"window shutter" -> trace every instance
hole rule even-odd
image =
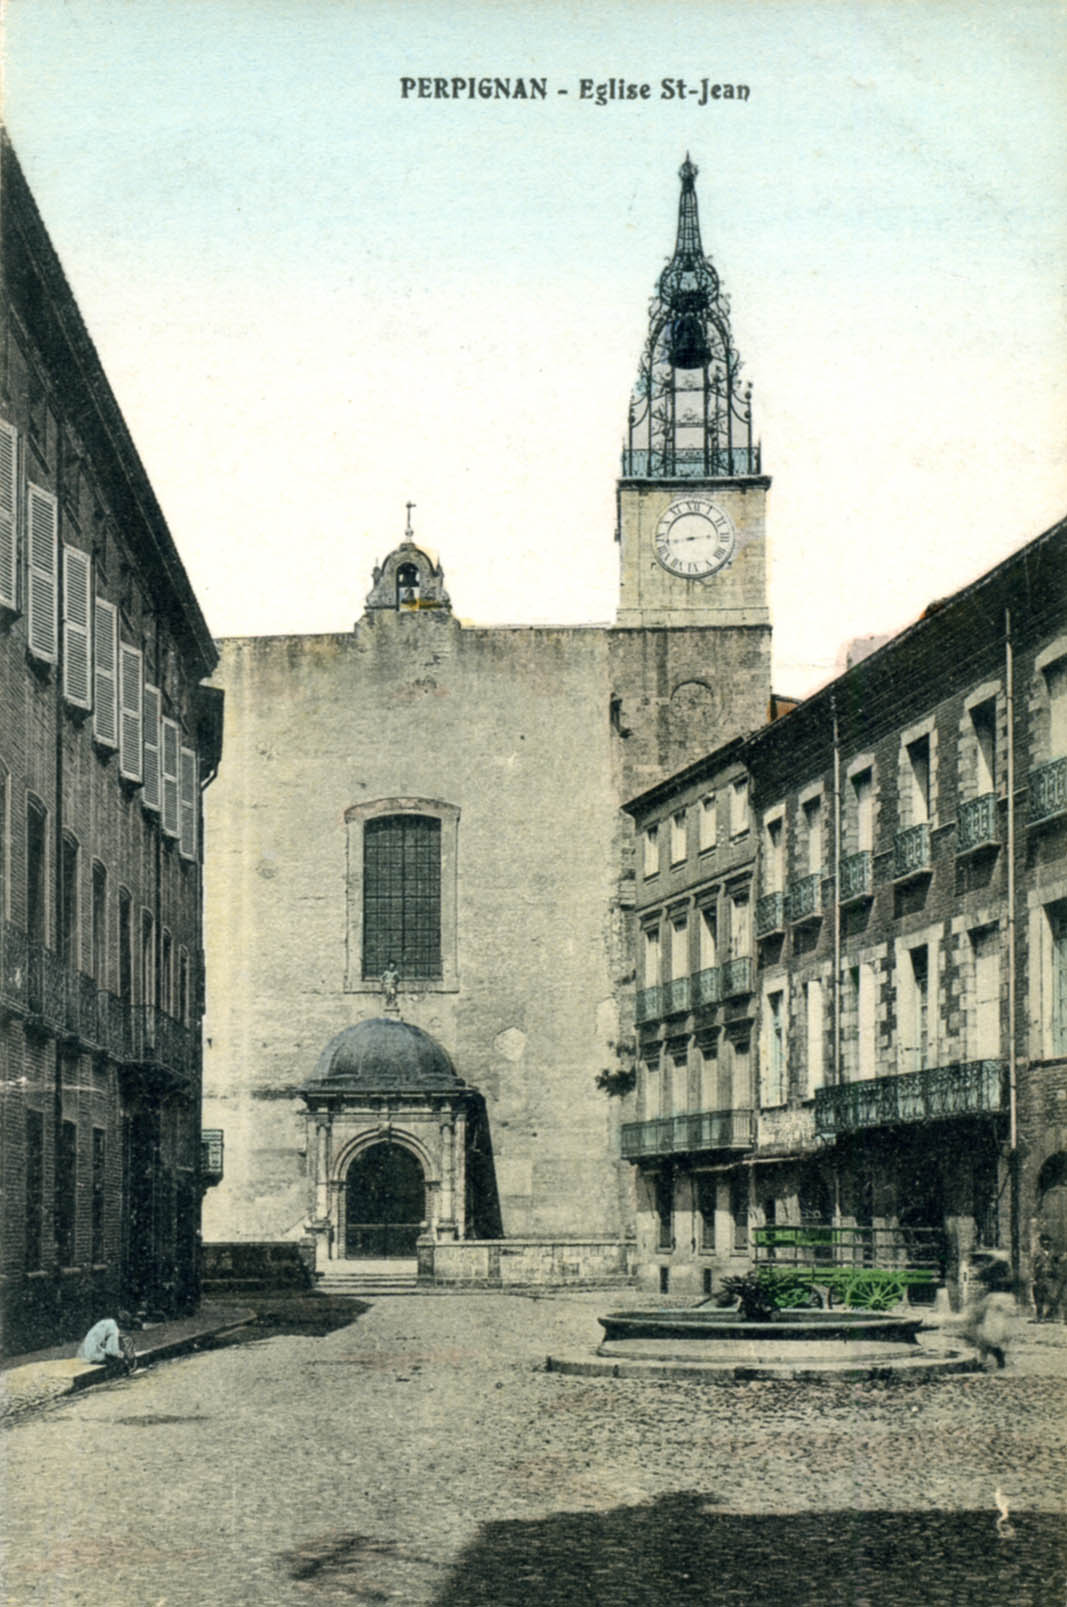
[[[0,605],[15,612],[18,607],[18,516],[17,433],[7,421],[0,421]]]
[[[88,710],[92,705],[91,651],[90,630],[91,562],[89,555],[77,549],[65,545],[63,584],[64,608],[64,659],[64,697],[73,705]]]
[[[184,858],[195,859],[197,850],[197,755],[193,750],[183,747],[180,751],[180,776],[179,799],[180,831],[180,853]]]
[[[118,741],[117,712],[117,611],[115,606],[97,596],[95,600],[94,641],[94,737],[103,745],[114,748]]]
[[[161,696],[159,689],[147,684],[144,688],[144,730],[143,734],[144,768],[142,803],[145,808],[158,811],[160,807],[160,744]]]
[[[161,778],[162,782],[161,797],[162,829],[168,836],[177,837],[179,832],[178,780],[179,762],[179,729],[174,721],[164,718],[161,723]]]
[[[142,730],[143,655],[140,650],[122,642],[120,648],[120,775],[127,780],[140,783],[143,771]]]
[[[57,654],[57,506],[55,498],[34,484],[28,487],[28,512],[29,534],[28,647],[33,655],[46,662],[54,662]]]

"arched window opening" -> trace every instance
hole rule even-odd
[[[421,814],[386,815],[366,822],[363,841],[363,978],[379,978],[387,968],[397,970],[402,980],[441,980],[442,974],[441,917],[441,820]]]
[[[396,579],[398,608],[416,608],[419,602],[420,592],[420,575],[417,565],[407,562],[398,567]]]

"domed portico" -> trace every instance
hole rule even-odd
[[[424,1233],[439,1241],[466,1237],[469,1214],[468,1155],[473,1130],[482,1120],[480,1096],[457,1075],[448,1054],[428,1033],[395,1017],[370,1019],[344,1029],[326,1044],[312,1076],[300,1090],[306,1105],[310,1232],[315,1240],[317,1270],[336,1260],[415,1258],[417,1239]]]

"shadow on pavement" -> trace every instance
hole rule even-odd
[[[670,1607],[674,1603],[755,1604],[789,1607],[902,1607],[906,1604],[965,1604],[969,1607],[1035,1607],[1051,1603],[1063,1607],[1067,1577],[1067,1537],[1060,1517],[1027,1511],[1009,1515],[1011,1534],[998,1534],[996,1507],[980,1512],[827,1512],[752,1516],[717,1513],[713,1498],[681,1491],[644,1506],[487,1524],[458,1560],[433,1607],[575,1607]]]
[[[274,1296],[248,1296],[249,1303],[256,1312],[255,1320],[218,1340],[221,1345],[245,1344],[266,1338],[291,1335],[313,1337],[325,1335],[352,1324],[370,1307],[368,1303],[349,1297],[335,1297],[311,1294],[303,1294]]]

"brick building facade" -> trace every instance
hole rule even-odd
[[[11,1352],[69,1336],[121,1305],[177,1309],[196,1298],[200,1192],[201,790],[218,767],[222,697],[201,684],[216,663],[216,653],[176,550],[7,138],[0,152],[0,840],[0,1143],[3,1191],[0,1292],[3,1349]]]

